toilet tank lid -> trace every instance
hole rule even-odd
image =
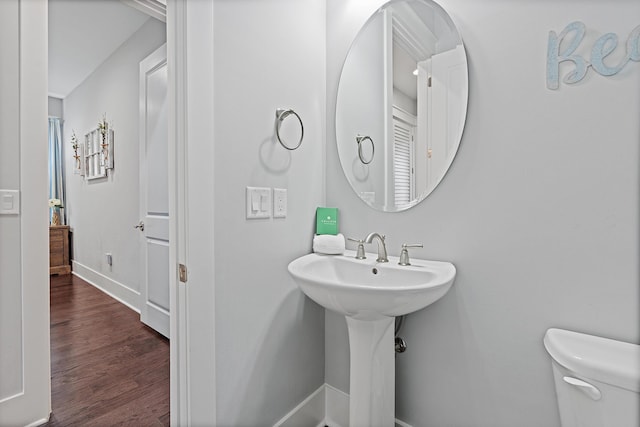
[[[547,351],[556,362],[579,375],[595,380],[620,387],[635,392],[640,392],[640,345],[623,342],[555,328],[551,328],[545,333],[544,344]]]

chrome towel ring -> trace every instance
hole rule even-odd
[[[370,136],[356,135],[356,141],[358,145],[358,155],[362,163],[366,165],[371,163],[374,157],[375,151],[375,146],[373,141]],[[371,157],[367,160],[364,158],[362,150],[363,143],[368,140],[371,145]]]
[[[303,139],[304,133],[304,128],[303,123],[300,117],[296,112],[291,109],[276,109],[276,135],[278,140],[283,147],[288,150],[296,150],[301,144]],[[290,115],[294,115],[298,119],[300,126],[301,130],[300,134],[300,138],[295,146],[290,146],[285,143],[282,139],[280,133],[280,128],[283,121]]]

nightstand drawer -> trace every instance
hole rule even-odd
[[[55,274],[67,274],[71,272],[69,250],[69,226],[50,226],[49,231],[50,261],[50,275]]]

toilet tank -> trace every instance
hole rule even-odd
[[[632,344],[570,331],[552,328],[547,331],[544,338],[545,348],[552,358],[552,367],[562,427],[640,427],[640,345]]]

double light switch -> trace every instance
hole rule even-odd
[[[246,194],[247,199],[246,204],[246,219],[271,218],[271,188],[251,187],[247,187]]]

